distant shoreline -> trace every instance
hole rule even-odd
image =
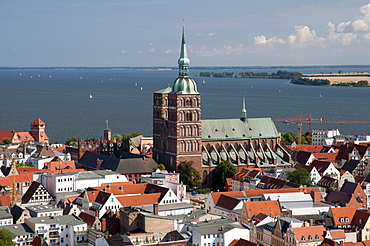
[[[102,67],[75,66],[35,66],[31,67],[11,66],[1,66],[0,70],[10,69],[19,70],[28,69],[37,70],[41,69],[62,70],[88,70],[92,69],[111,70],[154,70],[163,71],[174,70],[178,70],[178,66],[124,66]],[[273,69],[278,70],[285,69],[283,70],[292,69],[320,69],[320,68],[324,69],[333,68],[331,69],[352,68],[354,69],[359,68],[369,68],[370,72],[370,65],[316,65],[312,66],[197,66],[191,67],[191,70],[230,70],[253,69],[259,70],[268,69]]]
[[[343,84],[348,83],[357,83],[360,81],[370,81],[370,73],[368,72],[359,72],[355,73],[341,73],[321,74],[302,74],[302,78],[317,79],[321,79],[330,81],[330,85],[337,85],[343,83]]]

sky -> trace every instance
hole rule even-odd
[[[191,66],[268,66],[353,65],[368,65],[370,56],[370,1],[356,0],[261,0],[257,1],[235,0],[190,0],[186,1],[170,0],[65,0],[61,1],[39,0],[1,0],[0,5],[0,67],[112,67],[163,66],[176,67],[180,49],[182,25],[185,25],[186,39]]]

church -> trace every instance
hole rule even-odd
[[[190,60],[188,57],[185,39],[185,32],[183,26],[180,56],[178,60],[179,74],[173,83],[172,87],[165,88],[154,93],[153,112],[153,159],[158,163],[163,163],[171,171],[176,171],[179,164],[184,161],[193,161],[195,167],[202,176],[204,185],[210,186],[212,179],[212,172],[221,161],[228,161],[235,165],[237,170],[248,167],[256,167],[270,170],[276,167],[290,167],[291,155],[281,146],[279,133],[271,118],[248,118],[244,98],[242,104],[241,117],[233,119],[201,119],[201,95],[198,91],[196,82],[189,75]]]

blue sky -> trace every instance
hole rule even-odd
[[[34,67],[43,66],[177,66],[181,37],[181,26],[185,23],[188,51],[192,66],[318,65],[343,65],[348,64],[365,65],[369,64],[370,50],[370,1],[354,0],[312,0],[308,1],[286,0],[263,0],[257,1],[235,0],[215,0],[211,1],[201,0],[178,1],[174,0],[150,0],[146,1],[136,0],[65,0],[61,1],[39,0],[2,0],[0,4],[0,66]]]

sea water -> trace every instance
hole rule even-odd
[[[0,69],[0,130],[29,130],[31,122],[36,118],[41,118],[46,124],[46,131],[51,141],[64,143],[68,137],[75,136],[84,139],[95,138],[102,139],[103,131],[107,126],[106,121],[113,134],[129,133],[138,131],[147,136],[152,136],[152,115],[153,93],[172,84],[177,77],[178,70],[164,71],[137,69]],[[190,75],[197,83],[202,102],[202,119],[240,118],[241,112],[243,95],[246,101],[247,117],[268,117],[273,119],[296,118],[300,116],[307,119],[311,113],[313,118],[324,118],[328,121],[370,121],[369,107],[370,103],[370,88],[334,87],[303,86],[290,84],[288,80],[240,78],[204,78],[196,77],[201,70],[193,70]],[[339,129],[342,134],[370,134],[370,124],[312,124],[313,129]],[[336,72],[340,69],[344,72],[368,71],[369,67],[361,68],[301,68],[281,69],[289,71],[296,71],[304,73],[321,72]],[[297,124],[292,122],[288,125],[277,121],[276,125],[279,131],[297,133]],[[277,72],[275,68],[257,69],[232,70],[237,73],[246,71],[265,72]],[[303,132],[308,131],[308,124],[303,124]],[[222,72],[226,70],[212,72]]]

